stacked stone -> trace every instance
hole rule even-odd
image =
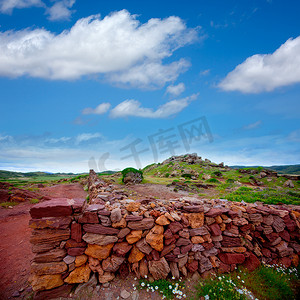
[[[70,243],[78,239],[81,234],[76,227],[77,222],[74,222],[82,212],[85,203],[85,199],[78,199],[56,198],[56,199],[40,203],[31,208],[30,213],[32,218],[28,225],[33,229],[30,241],[32,245],[32,250],[35,256],[31,265],[31,275],[29,279],[33,288],[35,291],[55,288],[62,285],[67,282],[65,277],[68,272],[75,268],[75,263],[71,264],[71,256],[68,255]]]
[[[44,202],[32,208],[30,226],[34,229],[31,240],[36,255],[32,264],[31,284],[35,290],[50,289],[66,283],[83,283],[89,280],[91,272],[97,272],[100,284],[114,279],[116,271],[125,272],[132,269],[138,277],[151,274],[154,279],[166,278],[170,274],[175,277],[197,272],[201,274],[231,272],[239,263],[244,265],[252,271],[260,264],[260,260],[271,264],[276,263],[288,266],[298,264],[300,248],[299,241],[299,210],[290,211],[268,207],[227,203],[213,207],[206,205],[193,205],[187,202],[175,203],[143,203],[149,201],[131,202],[115,208],[99,204],[88,205],[82,213],[83,200],[72,201],[65,199]]]
[[[91,183],[95,195],[98,185],[98,195],[94,204],[86,205],[83,200],[70,200],[64,199],[47,201],[36,205],[31,210],[32,219],[29,224],[34,229],[31,240],[36,255],[32,264],[31,283],[35,291],[54,288],[64,284],[83,283],[88,281],[92,273],[96,273],[99,283],[105,283],[111,281],[117,273],[123,275],[131,271],[138,277],[148,275],[157,280],[171,275],[177,278],[191,274],[206,276],[212,273],[221,273],[233,271],[237,265],[242,265],[252,271],[263,261],[270,264],[281,264],[285,266],[298,265],[300,250],[300,206],[278,206],[238,203],[221,200],[203,201],[191,198],[187,198],[180,201],[170,201],[147,199],[134,201],[118,194],[111,186],[106,187]],[[110,193],[114,197],[109,197],[107,188],[111,189]]]

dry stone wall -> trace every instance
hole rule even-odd
[[[33,230],[31,240],[32,250],[35,254],[31,267],[30,283],[35,291],[54,289],[60,289],[71,284],[87,282],[92,273],[96,273],[100,284],[113,280],[116,275],[127,276],[129,272],[134,272],[138,277],[147,275],[155,279],[184,276],[197,272],[204,276],[214,273],[221,273],[233,271],[237,265],[243,265],[251,271],[258,267],[261,262],[281,264],[285,266],[298,265],[300,250],[300,206],[278,206],[229,202],[225,200],[200,200],[192,198],[185,198],[180,201],[169,201],[151,199],[131,200],[124,191],[118,190],[100,180],[95,173],[91,172],[89,178],[89,189],[90,205],[83,199],[55,199],[35,205],[30,211],[31,217],[30,226]]]

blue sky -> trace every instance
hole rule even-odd
[[[98,171],[121,169],[128,166],[139,167],[162,160],[174,154],[197,152],[199,156],[230,165],[271,165],[300,163],[300,1],[265,0],[249,1],[216,0],[206,1],[150,1],[0,0],[0,95],[1,107],[0,130],[0,169],[18,171],[83,172],[92,167]]]

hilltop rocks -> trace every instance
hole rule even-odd
[[[92,233],[86,233],[82,238],[86,243],[91,244],[97,244],[95,245],[103,246],[114,243],[118,241],[118,238],[115,236],[104,235]]]
[[[142,178],[143,179],[141,174],[136,172],[128,172],[125,176],[123,182],[126,184],[138,184],[142,182]]]

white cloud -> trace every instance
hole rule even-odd
[[[69,20],[73,11],[71,9],[75,2],[75,0],[64,0],[56,2],[55,2],[53,6],[47,9],[46,13],[49,15],[48,19],[52,21],[65,20]]]
[[[258,121],[247,125],[242,128],[245,130],[251,130],[256,128],[260,126],[262,122],[263,121],[259,120]]]
[[[9,142],[13,141],[13,137],[8,135],[4,135],[0,134],[0,142]]]
[[[246,59],[243,63],[239,65],[223,79],[219,85],[220,88],[226,91],[239,91],[245,93],[255,93],[272,91],[277,88],[294,84],[300,83],[300,36],[294,39],[290,38],[273,53],[261,55],[261,54],[254,55]]]
[[[65,143],[71,140],[71,137],[63,137],[59,138],[54,138],[46,139],[46,142],[48,142],[52,144],[61,143]]]
[[[44,6],[44,3],[40,0],[0,0],[0,10],[2,13],[11,14],[12,12],[15,8],[18,9],[26,8],[34,6],[36,7],[40,7]]]
[[[105,74],[110,81],[137,86],[145,86],[149,85],[160,86],[166,82],[175,80],[179,74],[187,69],[189,63],[182,59],[169,64],[163,64],[163,59],[171,57],[175,50],[195,41],[198,33],[193,29],[188,29],[179,17],[169,17],[165,19],[151,19],[146,23],[142,24],[137,20],[135,15],[131,15],[127,10],[111,13],[102,20],[97,16],[92,16],[78,20],[72,28],[57,35],[44,29],[26,29],[19,31],[9,31],[0,33],[0,76],[17,77],[27,75],[40,78],[66,80],[77,79],[85,75]]]
[[[88,141],[92,139],[100,138],[103,136],[99,133],[82,133],[84,134],[79,134],[76,138],[76,144],[80,144],[79,143]]]
[[[91,114],[95,114],[100,115],[106,113],[109,109],[111,105],[110,103],[102,103],[95,108],[96,109],[90,108],[85,108],[82,112],[82,114],[87,115]]]
[[[185,87],[184,83],[180,83],[177,85],[172,85],[168,86],[166,92],[175,96],[179,96],[178,95],[185,91]]]
[[[192,96],[177,100],[173,100],[162,105],[158,109],[154,111],[154,109],[141,107],[141,103],[136,100],[126,100],[119,104],[111,110],[110,115],[113,118],[127,117],[132,116],[146,118],[166,118],[170,116],[174,115],[182,111],[186,107],[188,106],[190,102],[196,99],[198,95],[194,94]]]

